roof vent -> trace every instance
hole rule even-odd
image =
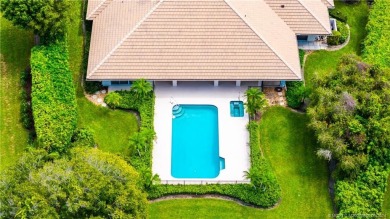
[[[286,5],[281,5],[281,8],[284,8],[285,6]]]

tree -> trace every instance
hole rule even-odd
[[[143,98],[145,97],[153,91],[153,88],[150,82],[149,82],[144,79],[140,79],[135,81],[134,82],[131,87],[131,91],[134,92],[137,98]]]
[[[314,130],[321,148],[319,149],[317,154],[323,158],[336,160],[339,177],[356,178],[362,170],[365,170],[368,164],[383,165],[388,165],[390,158],[390,127],[389,123],[390,119],[390,108],[389,104],[390,96],[390,73],[382,70],[375,66],[370,66],[365,63],[361,62],[359,58],[353,55],[348,55],[342,57],[336,71],[324,76],[314,78],[314,90],[310,97],[311,101],[311,105],[308,110],[311,121],[310,125]]]
[[[68,13],[71,1],[65,0],[1,0],[1,4],[0,11],[3,13],[2,16],[11,21],[14,25],[19,26],[23,28],[31,30],[37,35],[44,37],[49,40],[57,39],[60,37],[64,36],[69,19]]]
[[[102,152],[97,149],[76,148],[71,151],[70,159],[63,158],[51,161],[47,159],[47,153],[41,150],[24,155],[16,166],[6,171],[0,183],[0,211],[5,218],[87,218],[92,217],[115,218],[142,218],[147,217],[147,200],[139,185],[139,174],[120,157],[108,153]]]
[[[249,88],[245,93],[245,96],[247,100],[245,104],[247,113],[248,113],[251,118],[254,118],[257,113],[261,113],[261,110],[267,105],[267,101],[265,98],[264,94],[257,88],[251,87],[253,88]]]

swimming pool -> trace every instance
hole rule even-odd
[[[173,118],[172,119],[172,145],[171,168],[171,175],[176,178],[214,178],[218,176],[221,168],[221,164],[219,154],[218,120],[218,108],[212,105],[175,105],[172,109]]]

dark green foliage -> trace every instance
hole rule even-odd
[[[367,35],[364,44],[363,57],[370,63],[378,65],[384,68],[390,68],[390,19],[390,1],[386,0],[376,0],[370,12],[369,16],[369,20],[366,27]]]
[[[33,48],[31,56],[32,82],[32,105],[34,120],[38,143],[39,147],[50,151],[57,151],[62,152],[69,144],[73,135],[77,122],[77,111],[72,74],[69,69],[68,58],[68,52],[63,43],[59,44],[54,44],[47,46],[41,46]]]
[[[304,101],[308,94],[308,90],[307,89],[302,81],[290,81],[286,83],[287,87],[286,96],[288,106],[292,108],[299,108],[303,105]]]
[[[89,147],[93,147],[97,144],[96,143],[93,136],[94,133],[89,129],[85,128],[80,129],[76,130],[72,138],[72,146],[75,147],[83,147],[81,146]]]
[[[24,155],[16,166],[6,171],[0,183],[0,208],[1,216],[5,218],[86,218],[92,217],[113,218],[147,218],[147,204],[146,195],[141,192],[139,185],[139,174],[123,160],[117,156],[102,152],[96,149],[74,148],[71,152],[71,159],[63,158],[49,162],[47,153],[41,150]]]
[[[357,176],[360,170],[364,170],[368,162],[383,165],[387,164],[390,160],[390,119],[390,106],[389,108],[390,93],[389,72],[382,71],[376,67],[371,67],[359,60],[356,56],[350,55],[343,56],[336,71],[320,78],[314,78],[314,84],[316,88],[311,95],[312,104],[308,111],[312,120],[311,125],[317,134],[319,143],[322,148],[330,150],[333,158],[339,161],[338,166],[345,175],[350,177]]]
[[[312,106],[307,110],[312,120],[310,125],[314,130],[321,148],[330,152],[331,158],[338,161],[334,175],[338,181],[336,193],[336,200],[342,214],[361,213],[378,213],[383,203],[383,195],[387,176],[384,172],[390,165],[390,72],[382,70],[376,66],[370,66],[362,62],[355,55],[348,55],[342,57],[336,71],[325,76],[314,78],[314,84],[315,88],[311,96]]]
[[[337,182],[336,187],[336,196],[338,207],[340,210],[338,218],[348,218],[348,216],[356,214],[367,214],[380,216],[381,208],[382,204],[384,200],[384,195],[387,184],[387,180],[388,174],[383,168],[378,166],[374,167],[370,166],[366,171],[359,175],[358,180],[350,181],[343,180]]]
[[[330,9],[329,12],[330,16],[334,18],[343,22],[347,22],[348,19],[346,15],[345,15],[340,11],[336,8],[334,9]]]
[[[93,94],[97,92],[98,91],[102,90],[105,87],[103,87],[101,82],[99,81],[85,81],[84,86],[84,90],[89,94]]]
[[[23,88],[20,92],[21,103],[20,104],[21,122],[24,128],[29,129],[33,129],[33,119],[32,115],[31,98],[31,75],[28,71],[23,71],[20,76],[20,81]]]
[[[64,36],[66,32],[66,27],[69,20],[68,12],[71,1],[63,0],[23,0],[25,1],[17,0],[2,0],[0,10],[5,18],[13,22],[14,25],[19,26],[23,28],[32,30],[34,33],[44,37],[46,41],[52,41],[60,38]]]
[[[333,31],[331,36],[329,36],[327,37],[327,41],[328,45],[339,45],[340,43],[341,33],[338,31]]]
[[[343,44],[346,40],[348,37],[349,33],[348,28],[347,28],[345,23],[338,21],[336,21],[337,25],[337,28],[341,35],[340,36],[339,40],[339,44]]]
[[[348,4],[353,4],[358,3],[361,1],[359,0],[343,0]]]

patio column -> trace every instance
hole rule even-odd
[[[214,80],[214,86],[217,87],[219,86],[219,81],[218,80]]]
[[[177,85],[177,80],[173,80],[172,83],[172,84],[175,88]]]
[[[237,87],[241,86],[241,81],[239,80],[236,81],[236,85]]]
[[[258,86],[262,87],[260,86],[262,86],[262,81],[258,81]]]

